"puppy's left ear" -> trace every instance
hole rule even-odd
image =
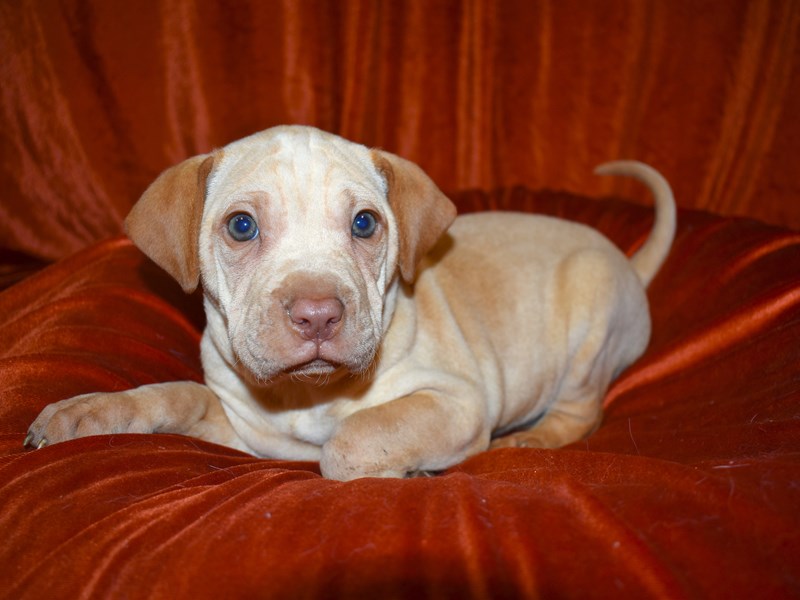
[[[417,267],[423,256],[429,252],[455,219],[457,211],[455,206],[440,190],[421,168],[412,162],[390,153],[378,150],[372,150],[372,160],[378,170],[386,180],[388,188],[388,200],[397,220],[400,249],[399,256],[400,273],[405,281],[413,282]]]
[[[150,258],[179,282],[184,291],[188,293],[194,291],[199,284],[200,273],[198,241],[205,199],[207,177],[221,154],[219,152],[209,155],[201,155],[190,158],[164,171],[147,189],[129,213],[124,224],[126,232],[133,242]]]

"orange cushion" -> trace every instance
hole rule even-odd
[[[774,597],[800,594],[800,375],[800,234],[747,221],[682,210],[673,254],[649,290],[655,327],[650,348],[609,390],[605,423],[589,439],[560,450],[510,449],[483,452],[439,476],[404,480],[366,479],[343,483],[321,479],[317,464],[261,459],[178,435],[113,435],[81,439],[34,451],[21,449],[27,426],[47,403],[86,391],[119,390],[149,382],[202,377],[197,348],[203,320],[198,296],[183,296],[177,285],[122,237],[102,242],[0,292],[0,444],[0,581],[8,597],[250,598],[255,597],[417,597],[626,596]],[[456,199],[462,210],[492,208],[547,212],[595,224],[628,252],[647,233],[652,211],[620,202],[597,202],[555,194],[535,194],[520,188],[494,194],[466,193]]]

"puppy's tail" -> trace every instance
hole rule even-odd
[[[655,199],[655,222],[648,238],[638,251],[631,258],[631,264],[645,286],[649,285],[668,255],[675,234],[676,224],[676,209],[674,197],[668,182],[658,171],[643,163],[636,161],[615,161],[596,167],[595,173],[601,175],[614,175],[632,177],[644,183],[649,189]]]

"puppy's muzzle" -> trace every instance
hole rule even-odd
[[[320,342],[329,340],[336,336],[341,328],[344,311],[344,305],[340,299],[333,297],[319,299],[301,298],[294,300],[288,308],[288,317],[294,330],[305,340]]]

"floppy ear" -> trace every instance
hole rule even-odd
[[[194,291],[199,283],[200,271],[198,249],[198,240],[204,205],[207,178],[218,154],[196,156],[166,170],[150,185],[129,213],[125,221],[125,231],[134,243],[149,257],[179,282],[184,291],[188,293]]]
[[[372,161],[385,178],[388,188],[388,199],[394,213],[398,225],[399,245],[399,264],[402,277],[408,282],[413,282],[417,267],[423,256],[429,252],[456,217],[456,208],[421,168],[412,162],[390,153],[378,150],[372,150]]]

